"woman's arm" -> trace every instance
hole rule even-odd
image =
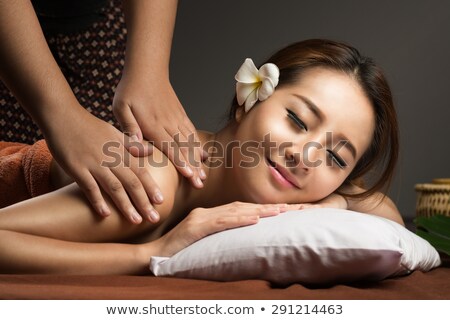
[[[166,201],[156,206],[162,216],[158,223],[145,223],[138,225],[127,222],[109,197],[104,195],[106,200],[112,211],[111,216],[105,219],[98,216],[80,189],[75,183],[50,193],[18,203],[0,210],[0,230],[6,230],[69,241],[92,242],[109,242],[124,241],[145,232],[150,232],[161,226],[173,211],[181,211],[180,205],[175,206],[175,196],[179,191],[179,177],[176,171],[159,150],[155,150],[150,159],[142,158],[140,164],[141,170],[154,177],[158,182],[166,195]],[[151,161],[160,165],[151,166]],[[59,170],[51,170],[53,174]],[[54,181],[54,174],[50,179]]]
[[[167,196],[166,201],[157,207],[161,214],[161,220],[156,224],[145,223],[137,225],[128,223],[109,198],[105,196],[113,212],[108,219],[98,217],[78,186],[74,184],[44,195],[0,209],[0,272],[33,273],[120,274],[139,274],[146,271],[150,255],[161,255],[157,240],[144,245],[122,244],[116,243],[132,241],[143,234],[153,233],[160,227],[164,227],[165,222],[175,209],[174,202],[179,180],[176,170],[170,165],[154,167],[146,165],[146,169],[157,179]]]
[[[140,234],[144,231],[151,232],[155,225],[129,225],[117,212],[108,219],[102,220],[94,215],[77,186],[73,184],[53,192],[0,210],[0,273],[36,273],[69,274],[143,274],[148,272],[148,264],[151,256],[170,256],[196,241],[212,233],[256,223],[260,217],[272,216],[288,209],[287,205],[265,205],[236,202],[213,208],[195,208],[180,224],[160,238],[142,244],[97,243],[100,242],[118,242]],[[170,208],[160,208],[160,212],[167,212]],[[162,221],[167,217],[163,215]]]
[[[147,244],[144,251],[142,245],[107,243],[88,243],[72,242],[31,235],[7,230],[0,230],[0,273],[41,273],[64,274],[143,274],[148,273],[148,265],[150,257],[154,255],[160,255],[160,251],[156,241]]]
[[[156,244],[149,244],[144,252],[140,246],[128,244],[98,243],[86,243],[89,242],[119,242],[146,231],[150,232],[156,226],[148,223],[137,225],[129,224],[116,210],[112,204],[113,214],[107,219],[103,219],[97,216],[76,184],[72,184],[54,192],[19,203],[0,210],[0,273],[47,273],[70,274],[140,274],[145,272],[149,257],[159,252]]]

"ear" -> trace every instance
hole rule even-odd
[[[240,122],[244,116],[245,110],[244,111],[244,106],[241,106],[237,108],[235,114],[235,119],[237,123],[241,123]]]

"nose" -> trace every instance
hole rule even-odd
[[[295,168],[295,171],[306,173],[310,173],[314,168],[318,167],[322,163],[321,154],[323,147],[319,143],[313,142],[309,142],[302,147],[304,148],[296,148],[293,146],[285,149],[286,167],[291,168]]]
[[[300,163],[300,158],[298,153],[296,154],[292,148],[290,148],[285,150],[286,167],[290,168],[295,167]]]
[[[289,148],[285,150],[286,166],[288,168],[294,168],[294,171],[298,172],[307,173],[310,171],[310,166],[309,168],[302,159],[302,157],[301,152],[297,151],[293,148]]]
[[[318,167],[322,162],[321,157],[321,149],[323,149],[323,146],[319,143],[314,141],[310,141],[304,145],[302,152],[302,165],[305,167],[309,169]]]

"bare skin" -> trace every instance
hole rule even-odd
[[[285,205],[265,205],[234,203],[209,209],[198,208],[193,210],[188,208],[199,207],[196,203],[184,200],[191,198],[188,194],[197,190],[178,174],[173,165],[169,161],[167,166],[159,167],[145,166],[160,184],[166,195],[166,201],[157,207],[162,219],[156,224],[144,223],[139,225],[131,224],[122,216],[112,202],[106,198],[114,213],[107,219],[99,218],[75,183],[48,194],[1,209],[0,218],[0,236],[2,240],[0,246],[0,271],[4,273],[12,272],[17,273],[108,274],[140,274],[148,272],[149,257],[155,255],[169,256],[208,234],[235,227],[256,223],[260,217],[275,215],[286,209]],[[183,235],[166,232],[180,222],[190,212],[189,219],[184,219],[184,225],[191,225]],[[64,176],[55,168],[52,173],[58,172],[52,179],[57,183],[64,183],[58,177]],[[165,156],[155,148],[154,161],[161,161]]]
[[[233,154],[233,166],[228,167],[223,163],[217,166],[210,165],[221,158],[210,150],[210,158],[202,165],[208,176],[203,189],[195,188],[179,174],[173,164],[157,149],[141,169],[155,178],[166,198],[164,202],[156,207],[161,216],[157,224],[129,224],[110,200],[106,197],[114,213],[107,219],[99,218],[78,187],[72,184],[51,193],[10,206],[0,211],[0,272],[82,274],[140,274],[148,272],[148,263],[151,256],[170,256],[196,241],[210,234],[224,230],[257,223],[260,218],[279,214],[287,210],[318,206],[342,208],[382,216],[402,224],[402,218],[392,201],[386,197],[380,202],[379,193],[362,201],[347,200],[333,192],[343,183],[369,144],[374,121],[370,104],[350,77],[333,71],[319,69],[306,72],[301,82],[291,86],[277,89],[272,96],[246,113],[238,112],[235,120],[216,134],[198,132],[203,149],[211,140],[215,147],[228,145],[233,141],[261,141],[267,133],[271,133],[274,142],[292,142],[288,148],[268,150],[261,147],[255,149],[260,161],[250,168],[238,165],[245,157],[241,149],[231,149],[226,155]],[[326,133],[331,131],[338,135],[345,135],[354,145],[357,152],[353,155],[346,150],[339,151],[341,157],[345,158],[349,166],[324,165],[309,168],[302,162],[286,170],[299,186],[278,182],[273,173],[273,169],[264,159],[268,156],[282,168],[286,161],[296,150],[300,150],[311,141],[323,142]],[[319,104],[326,120],[318,121],[298,99],[292,101],[292,93],[300,93]],[[298,112],[309,127],[308,131],[298,127],[286,114],[285,106],[288,102],[293,111]],[[311,160],[327,159],[329,151],[319,148],[308,150]],[[53,180],[56,185],[66,183],[54,175]],[[53,172],[58,172],[58,168],[53,168]]]
[[[148,274],[149,256],[170,256],[206,235],[231,228],[257,223],[259,218],[278,214],[291,209],[299,209],[311,207],[345,207],[345,201],[339,196],[331,196],[321,202],[300,205],[268,204],[264,205],[239,202],[224,205],[220,205],[223,201],[213,200],[213,207],[208,209],[197,206],[195,193],[199,191],[195,189],[181,177],[169,161],[169,166],[158,168],[150,166],[146,168],[155,176],[166,196],[166,201],[157,207],[162,217],[157,224],[144,223],[137,225],[129,223],[120,213],[109,198],[105,197],[113,212],[108,219],[99,218],[77,185],[71,184],[51,193],[16,204],[0,210],[0,273],[47,273],[70,274]],[[397,217],[395,205],[386,198],[373,214],[387,215],[390,211],[390,217]],[[53,180],[60,185],[71,181],[57,169],[53,169]],[[163,158],[162,153],[155,149],[155,156]],[[357,205],[348,208],[358,210]],[[367,200],[366,209],[370,207]],[[188,198],[194,200],[189,203]]]
[[[113,200],[114,205],[131,223],[139,224],[144,220],[157,223],[158,213],[153,204],[160,204],[165,197],[153,177],[139,168],[137,155],[144,156],[151,152],[151,145],[142,142],[143,135],[160,147],[163,141],[174,141],[174,134],[181,130],[181,141],[186,141],[189,135],[196,137],[194,126],[188,118],[169,81],[169,60],[178,0],[124,0],[124,9],[128,30],[125,68],[114,97],[113,110],[125,134],[90,114],[77,100],[51,53],[30,0],[20,0],[14,1],[0,0],[0,77],[43,132],[53,156],[64,169],[79,185],[98,214],[105,217],[111,214],[110,207],[105,200],[106,195]],[[202,180],[207,176],[193,163],[187,162],[186,154],[180,153],[180,158],[186,166],[178,162],[176,168],[198,188],[203,187]],[[117,151],[125,158],[131,159],[128,166],[121,165],[111,168],[100,165],[106,159],[101,147],[108,143],[116,143],[119,147]],[[194,158],[198,164],[201,158],[201,150],[198,146],[194,151]],[[172,161],[177,154],[161,148]]]

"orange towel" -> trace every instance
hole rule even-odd
[[[32,145],[7,142],[0,142],[0,208],[33,197],[52,191],[50,183],[50,166],[52,159],[45,140],[41,140]]]

